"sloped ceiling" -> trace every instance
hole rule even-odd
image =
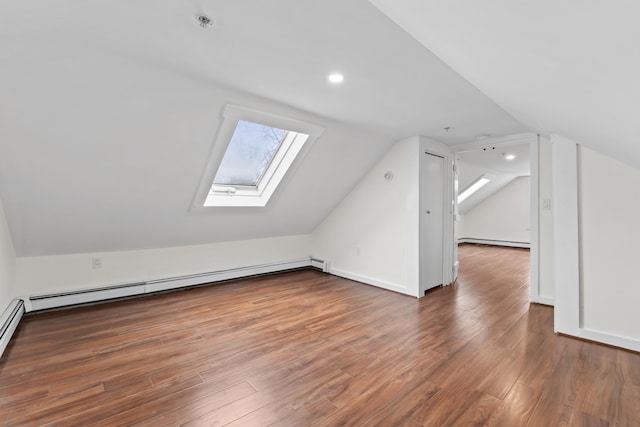
[[[640,2],[628,0],[597,1],[567,0],[511,1],[505,0],[470,1],[372,0],[370,1],[440,58],[529,128],[545,133],[558,133],[640,169],[640,146],[637,134],[637,119],[640,115],[640,56],[638,47]]]
[[[194,244],[311,232],[395,140],[421,134],[449,143],[467,142],[479,134],[505,135],[528,130],[365,0],[306,2],[292,0],[186,1],[26,0],[0,4],[0,191],[17,255],[24,256],[121,250]],[[219,124],[219,113],[228,102],[319,124],[327,129],[296,169],[287,176],[266,208],[214,209],[202,215],[188,212]],[[327,84],[326,75],[336,69],[345,74],[345,82],[336,88]],[[202,11],[215,20],[213,28],[201,29],[193,16]]]

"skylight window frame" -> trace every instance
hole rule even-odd
[[[230,104],[225,106],[222,115],[222,121],[210,153],[206,167],[191,208],[192,211],[204,211],[217,207],[261,207],[265,206],[286,174],[293,173],[317,138],[321,136],[324,130],[321,126],[298,120],[268,113],[245,107]],[[234,185],[215,185],[213,182],[239,121],[244,121],[263,125],[287,131],[285,137],[258,182],[256,186]]]

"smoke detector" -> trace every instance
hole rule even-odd
[[[213,26],[214,22],[211,18],[204,14],[196,14],[195,17],[196,20],[202,28],[205,28]]]

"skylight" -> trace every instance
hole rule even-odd
[[[490,182],[492,178],[491,176],[484,174],[475,181],[462,192],[458,194],[457,201],[459,204]]]
[[[196,210],[208,207],[256,207],[265,206],[287,172],[292,166],[304,147],[308,147],[325,130],[319,126],[238,106],[226,105],[222,122],[192,208]]]
[[[263,176],[287,134],[286,130],[276,128],[265,125],[244,121],[239,121],[232,136],[224,156],[213,181],[213,185],[252,186],[256,186]]]

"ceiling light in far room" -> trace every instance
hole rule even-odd
[[[333,84],[338,84],[343,82],[344,80],[344,76],[340,73],[333,73],[328,76],[328,81]]]
[[[503,157],[507,160],[513,160],[517,157],[513,154],[511,154],[503,153]]]

